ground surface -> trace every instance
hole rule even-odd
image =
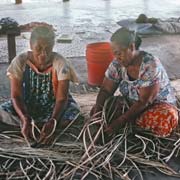
[[[84,113],[88,116],[88,113],[95,101],[97,93],[88,93],[91,92],[97,92],[98,89],[91,88],[87,86],[88,76],[86,58],[86,45],[91,42],[108,41],[112,33],[116,29],[119,27],[110,15],[111,11],[108,11],[112,6],[114,11],[117,9],[115,5],[109,1],[102,6],[102,1],[100,6],[90,6],[94,3],[89,2],[89,8],[84,8],[85,5],[78,3],[76,4],[73,0],[71,5],[71,1],[66,3],[53,4],[47,1],[45,3],[33,4],[30,5],[24,4],[16,6],[12,4],[0,6],[0,18],[9,16],[17,20],[21,24],[28,23],[34,21],[44,21],[50,24],[53,24],[56,29],[57,41],[60,34],[67,34],[73,38],[72,43],[56,43],[55,50],[62,54],[70,60],[74,66],[79,76],[81,84],[80,86],[71,86],[71,90],[75,98],[79,103]],[[173,80],[172,83],[179,94],[180,92],[180,40],[180,35],[165,35],[161,36],[155,36],[143,37],[142,49],[152,53],[160,58],[168,73],[169,77]],[[9,82],[6,76],[6,69],[8,65],[7,44],[5,37],[0,37],[0,103],[10,96]],[[18,37],[16,38],[17,48],[17,53],[26,50],[29,46],[28,40],[29,38],[29,33],[23,33]],[[148,174],[145,174],[145,179],[148,180],[163,179],[174,180],[179,178],[170,177],[157,173],[152,175]],[[171,163],[178,170],[180,170],[179,164],[176,160]],[[141,12],[139,10],[133,15],[136,16]],[[117,21],[121,19],[116,16]],[[125,18],[130,16],[126,15]]]

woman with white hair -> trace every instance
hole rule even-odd
[[[50,137],[56,129],[56,125],[63,127],[76,118],[79,112],[79,107],[69,93],[69,81],[78,82],[78,79],[72,65],[61,55],[53,51],[53,47],[55,42],[55,35],[52,29],[46,26],[38,26],[31,32],[30,43],[31,51],[28,51],[19,55],[14,58],[7,70],[7,74],[10,80],[11,90],[11,100],[0,105],[0,122],[13,127],[20,127],[22,135],[24,136],[27,141],[34,138],[34,135],[32,125],[35,124],[41,130],[38,142],[46,144],[50,143],[51,139]]]

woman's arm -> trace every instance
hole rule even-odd
[[[110,128],[114,129],[124,122],[132,121],[136,119],[139,114],[150,104],[148,103],[153,103],[153,102],[157,95],[159,91],[159,85],[158,83],[151,86],[147,87],[145,87],[141,88],[139,92],[139,100],[132,105],[127,112],[126,112],[118,118],[111,123]]]
[[[14,108],[20,119],[22,124],[21,128],[21,132],[27,142],[28,142],[28,140],[33,138],[32,133],[32,131],[31,118],[27,111],[27,109],[24,102],[22,94],[22,85],[21,81],[15,78],[13,78],[10,80],[11,88],[11,97],[13,105]]]
[[[63,81],[58,81],[58,84],[56,96],[56,100],[54,108],[52,114],[51,118],[45,123],[41,131],[39,142],[40,143],[47,144],[52,143],[52,138],[51,140],[53,134],[56,127],[55,127],[57,122],[56,121],[60,121],[62,119],[60,119],[63,112],[67,103],[68,98],[69,80],[61,80]]]
[[[51,119],[53,118],[57,120],[60,120],[60,116],[61,116],[66,104],[67,104],[68,96],[69,84],[69,80],[61,80],[63,81],[58,81],[57,91],[56,93],[56,97],[55,97],[56,99],[55,104],[51,118]]]
[[[29,121],[30,121],[31,118],[30,117],[27,111],[27,109],[23,99],[22,92],[22,82],[19,80],[15,78],[11,78],[13,79],[10,79],[11,91],[11,99],[13,104],[14,110],[15,108],[16,112],[20,118],[21,122],[23,123]]]
[[[113,95],[116,90],[118,86],[118,84],[113,81],[108,79],[105,77],[102,84],[99,92],[97,96],[96,103],[92,109],[90,115],[92,115],[98,112],[102,111],[102,109],[107,98]]]

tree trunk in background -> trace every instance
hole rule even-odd
[[[22,2],[22,0],[15,0],[15,4],[21,4]]]

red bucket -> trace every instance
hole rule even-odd
[[[109,42],[100,42],[96,43],[88,44],[86,50],[86,56],[88,71],[88,84],[95,86],[99,86],[102,84],[104,77],[105,72],[109,65],[113,59],[113,53]]]

